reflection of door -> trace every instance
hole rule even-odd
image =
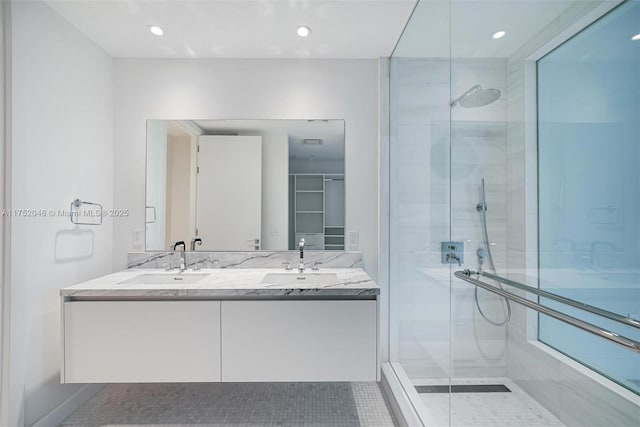
[[[261,240],[261,206],[262,142],[260,136],[218,136],[204,135],[199,137],[198,146],[198,160],[196,226],[198,235],[203,241],[200,250],[258,250]]]

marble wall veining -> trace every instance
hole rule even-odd
[[[216,252],[198,251],[194,252],[186,252],[187,268],[275,268],[284,269],[288,263],[294,269],[298,267],[299,261],[299,254],[295,251]],[[321,268],[363,268],[362,254],[358,252],[310,251],[304,251],[304,262],[307,269],[312,268],[316,263]],[[139,268],[175,268],[180,266],[181,253],[177,252],[146,252],[142,253],[130,252],[128,256],[128,268],[132,269]]]

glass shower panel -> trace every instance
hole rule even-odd
[[[539,60],[537,65],[538,85],[540,207],[540,288],[622,315],[640,320],[640,171],[637,164],[640,159],[640,39],[640,1],[627,1]],[[640,395],[640,356],[626,349],[542,315],[539,332],[540,340]],[[544,299],[544,304],[633,339],[640,340],[640,330],[572,309]]]
[[[414,405],[428,425],[449,425],[448,393],[438,393],[436,404],[425,405],[423,391],[433,386],[448,388],[450,372],[450,268],[441,263],[441,242],[450,240],[450,160],[449,91],[450,81],[448,1],[423,1],[417,5],[390,60],[390,270],[391,308],[391,360],[400,377],[405,378],[405,388],[413,398]]]
[[[425,425],[481,426],[640,425],[640,399],[613,383],[567,358],[564,353],[634,391],[640,386],[639,356],[525,307],[453,276],[457,270],[480,271],[565,296],[627,316],[640,318],[640,173],[634,165],[640,157],[640,39],[639,0],[616,1],[582,0],[469,0],[423,1],[419,1],[390,61],[390,221],[389,225],[390,355],[392,365]],[[474,275],[491,286],[563,311],[639,341],[638,332],[581,314],[481,275]],[[606,24],[616,28],[607,33]]]

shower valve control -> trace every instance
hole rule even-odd
[[[441,260],[443,264],[458,264],[460,267],[464,262],[464,242],[446,241],[448,242],[441,242]]]

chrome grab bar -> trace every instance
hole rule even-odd
[[[468,270],[463,271],[458,271],[454,273],[455,277],[477,286],[508,299],[561,321],[608,340],[627,348],[637,353],[640,353],[640,342],[634,340],[604,329],[592,324],[553,309],[546,307],[504,290],[471,277],[475,273]]]
[[[499,276],[490,273],[484,272],[469,272],[472,274],[478,274],[506,285],[514,287],[539,296],[553,300],[606,318],[635,328],[640,329],[640,321],[630,317],[626,317],[619,314],[586,304],[578,301],[545,291]]]

